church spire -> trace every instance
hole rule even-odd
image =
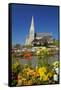
[[[35,33],[34,28],[34,17],[32,15],[32,18],[30,28],[28,37],[26,41],[28,42],[25,44],[30,45],[31,45],[31,44],[34,39],[34,31]]]
[[[29,42],[30,46],[31,44],[34,39],[34,31],[35,33],[34,28],[34,17],[32,16],[31,24],[29,34]]]
[[[30,38],[33,34],[34,37],[34,17],[32,16],[31,24],[29,34]]]

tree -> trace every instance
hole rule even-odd
[[[21,48],[21,45],[19,44],[17,44],[13,47],[19,49]]]
[[[32,46],[30,45],[26,45],[23,47],[30,49],[28,48],[32,48]]]
[[[55,40],[54,38],[53,43],[53,45],[58,46],[59,44],[59,40]]]

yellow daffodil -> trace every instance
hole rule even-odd
[[[41,77],[47,72],[46,67],[41,67],[40,69],[39,67],[38,73],[39,73]]]
[[[48,81],[49,79],[47,75],[44,75],[43,77],[43,81]]]
[[[47,73],[47,76],[51,78],[53,76],[53,72],[51,71]]]

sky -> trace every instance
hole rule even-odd
[[[34,18],[34,25],[36,34],[37,32],[41,32],[39,33],[44,32],[52,33],[53,38],[58,39],[59,29],[59,7],[58,6],[54,6],[50,7],[52,6],[48,6],[38,5],[39,6],[33,5],[25,5],[21,4],[23,5],[19,4],[11,4],[11,15],[12,19],[11,17],[12,29],[12,44],[19,44],[23,45],[25,42],[26,38],[29,33],[29,31],[31,23],[32,15]]]

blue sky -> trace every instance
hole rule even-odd
[[[13,4],[12,5],[12,14],[11,12],[12,16],[12,21],[11,19],[12,23],[12,44],[19,44],[17,43],[22,44],[24,44],[26,39],[26,37],[28,34],[31,22],[32,16],[34,16],[34,20],[35,32],[47,32],[52,33],[53,37],[56,39],[58,39],[58,25],[59,19],[58,21],[59,15],[58,10],[59,12],[59,7],[55,6],[56,7],[52,6],[53,7],[49,6],[44,6],[40,5],[40,6],[27,5]]]

